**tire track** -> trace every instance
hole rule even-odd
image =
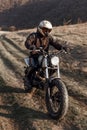
[[[0,45],[0,49],[3,51],[0,51],[0,58],[1,56],[0,61],[1,59],[0,66],[2,67],[2,71],[1,69],[0,74],[1,72],[4,76],[6,80],[9,76],[9,80],[11,78],[12,81],[16,80],[16,81],[20,80],[21,82],[21,78],[23,75],[23,67],[24,63],[19,62],[17,59],[8,52],[7,51],[5,47],[4,47],[2,43]],[[20,69],[19,67],[20,65]]]
[[[18,56],[22,57],[22,56],[25,56],[29,54],[26,48],[25,48],[25,46],[24,46],[24,41],[22,41],[22,44],[21,41],[17,42],[18,38],[14,40],[11,39],[11,36],[7,35],[2,36],[2,38],[0,39],[2,41],[3,44],[6,47],[6,49],[8,49],[9,52],[13,54],[17,53],[18,54]],[[12,38],[14,38],[12,37]],[[15,34],[16,35],[16,34]],[[16,36],[15,36],[16,37]],[[18,37],[18,36],[17,36]],[[19,36],[20,37],[20,36]],[[22,37],[21,37],[22,38]],[[17,57],[16,58],[17,58]]]
[[[1,116],[4,116],[6,119],[7,127],[10,122],[8,121],[9,119],[13,120],[14,124],[11,123],[13,130],[14,130],[16,125],[16,127],[17,130],[28,130],[26,129],[33,130],[38,130],[38,124],[40,127],[43,126],[43,129],[50,129],[53,125],[54,127],[54,122],[50,120],[49,119],[48,115],[41,110],[40,111],[40,107],[42,108],[43,104],[42,106],[39,100],[39,102],[33,100],[33,97],[31,100],[31,95],[29,94],[21,94],[21,89],[16,90],[14,89],[21,88],[21,86],[19,82],[20,76],[23,72],[23,63],[21,66],[21,62],[17,60],[18,59],[14,56],[14,52],[12,56],[8,49],[10,49],[13,51],[14,46],[13,45],[13,49],[11,45],[11,48],[9,47],[9,42],[6,41],[6,42],[0,44],[1,46],[0,45],[2,51],[0,51],[0,56],[1,56],[0,60],[1,60],[0,64],[0,68],[2,65],[2,70],[0,72],[3,77],[4,80],[5,78],[5,82],[8,81],[9,86],[6,86],[6,84],[4,89],[9,89],[7,91],[7,92],[4,91],[5,94],[1,97],[3,97],[2,101],[3,99],[4,104],[0,106],[0,109],[3,109],[3,111],[9,111],[9,113],[2,113],[1,111]],[[60,125],[61,126],[57,126],[57,128],[61,128],[61,130],[62,130],[62,126]],[[5,44],[8,45],[8,46],[5,46]],[[45,124],[48,124],[46,127]],[[18,70],[15,69],[18,68]],[[51,125],[51,126],[49,125],[50,123]],[[15,50],[16,52],[16,47]],[[18,77],[17,75],[18,73]],[[10,107],[9,105],[10,103]],[[48,119],[48,123],[47,121]],[[14,125],[15,123],[15,126]]]
[[[3,37],[2,35],[2,43],[0,43],[0,68],[2,68],[2,70],[0,70],[0,73],[2,77],[5,81],[5,85],[4,86],[0,84],[0,91],[2,88],[3,92],[2,90],[0,94],[0,97],[2,97],[0,107],[0,112],[1,118],[0,116],[1,120],[3,117],[6,118],[6,122],[10,123],[10,118],[12,122],[13,121],[9,127],[12,125],[12,130],[16,129],[19,130],[28,130],[26,129],[33,130],[38,130],[38,128],[45,129],[43,130],[51,129],[49,130],[59,129],[63,130],[68,129],[70,130],[74,128],[77,129],[81,130],[81,128],[87,128],[87,126],[85,122],[87,122],[87,93],[86,88],[87,90],[87,85],[84,76],[82,79],[78,77],[78,72],[77,74],[68,73],[69,71],[68,69],[67,74],[64,69],[63,71],[65,72],[61,76],[65,83],[67,87],[69,94],[70,107],[66,116],[64,120],[65,121],[61,123],[57,121],[54,121],[47,116],[46,112],[43,107],[43,103],[40,99],[42,98],[41,92],[37,97],[37,93],[34,97],[30,98],[30,94],[24,94],[22,90],[21,92],[22,80],[20,83],[20,77],[24,76],[23,75],[23,70],[24,62],[23,64],[21,58],[27,55],[23,47],[23,40],[20,44],[21,37],[19,40],[18,36],[19,38],[18,34],[17,37],[13,34],[9,33],[11,34],[7,34]],[[6,80],[9,85],[9,87],[6,83]],[[75,76],[77,76],[77,80],[76,78]],[[82,124],[81,125],[81,126],[78,125]],[[73,62],[74,58],[72,61]]]
[[[25,50],[24,52],[24,47],[23,49],[18,45],[20,44],[14,43],[15,41],[11,39],[8,38],[10,37],[5,36],[4,39],[5,40],[12,46],[14,47],[12,48],[16,48],[16,50],[20,51],[20,53],[24,54],[28,54]],[[17,44],[17,45],[16,46],[16,44]],[[23,48],[23,45],[22,46]]]
[[[15,130],[15,129],[17,130],[32,129],[36,129],[33,126],[31,119],[27,119],[29,118],[26,116],[27,113],[25,112],[25,115],[23,113],[19,114],[18,113],[22,112],[20,111],[26,111],[29,108],[23,107],[22,108],[21,103],[23,104],[23,99],[24,101],[25,99],[25,94],[22,94],[21,96],[21,92],[23,93],[25,91],[21,91],[22,86],[21,78],[23,77],[23,64],[19,61],[18,61],[16,57],[10,53],[7,48],[11,49],[8,47],[10,46],[4,46],[2,42],[0,42],[0,68],[3,68],[1,69],[0,70],[0,74],[2,77],[0,79],[0,100],[1,98],[0,105],[0,130],[8,129]],[[8,45],[10,44],[8,43],[3,43]],[[28,99],[30,97],[27,97],[27,101]],[[34,111],[32,110],[32,108],[30,112]],[[14,50],[13,48],[12,51]],[[26,100],[25,102],[27,102]],[[24,96],[24,99],[23,98]],[[21,101],[20,100],[21,98]]]
[[[1,109],[6,112],[1,112],[0,115],[6,119],[7,126],[9,127],[8,124],[11,124],[14,130],[16,125],[17,128],[15,129],[20,130],[25,130],[29,129],[32,130],[32,129],[36,130],[36,129],[38,122],[39,118],[41,121],[43,126],[43,118],[44,120],[44,124],[48,117],[45,113],[41,112],[38,111],[37,108],[39,109],[39,104],[37,107],[37,103],[35,106],[35,103],[33,99],[31,99],[31,96],[26,94],[23,94],[23,90],[21,95],[21,87],[22,83],[19,82],[20,78],[21,76],[22,78],[23,68],[23,64],[20,63],[22,62],[17,61],[16,57],[7,51],[7,47],[3,46],[3,43],[0,43],[0,49],[3,51],[0,51],[0,69],[2,66],[2,70],[0,70],[0,73],[5,81],[5,86],[1,87],[4,89],[2,94],[0,94],[1,97],[2,95],[2,102],[0,106],[0,111]],[[13,124],[9,122],[9,119],[13,120],[14,124]],[[32,121],[36,119],[38,120],[36,121]],[[35,126],[33,125],[34,123],[36,124]],[[15,127],[14,125],[15,123]],[[9,46],[9,43],[8,44]],[[40,123],[39,124],[40,126]]]
[[[82,85],[78,82],[77,82],[71,78],[69,77],[65,77],[67,76],[62,75],[62,77],[66,85],[68,90],[69,96],[73,97],[73,99],[78,101],[79,102],[84,105],[87,105],[87,93],[86,88],[87,90],[86,86]]]
[[[27,56],[25,54],[21,53],[15,48],[12,47],[14,46],[8,45],[10,43],[7,43],[7,41],[3,39],[2,41],[1,41],[4,47],[7,51],[9,53],[12,55],[14,56],[12,57],[16,57],[14,58],[19,59],[19,63],[21,59],[23,59],[24,56]],[[3,51],[2,49],[1,51]]]

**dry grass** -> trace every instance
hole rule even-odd
[[[62,79],[65,83],[67,87],[69,95],[69,109],[67,114],[64,119],[60,122],[56,120],[52,120],[47,114],[47,109],[46,111],[44,96],[44,92],[43,92],[39,90],[35,90],[35,91],[32,98],[31,94],[24,93],[23,81],[22,80],[24,73],[23,74],[24,68],[24,63],[23,58],[27,56],[28,55],[28,51],[26,50],[24,46],[24,42],[29,32],[36,30],[35,29],[12,32],[7,34],[1,34],[0,39],[0,76],[0,126],[0,130],[4,130],[8,129],[15,130],[47,130],[57,130],[55,129],[64,130],[87,130],[87,71],[83,71],[82,67],[84,66],[85,69],[87,61],[86,62],[87,56],[87,42],[86,44],[87,38],[87,23],[84,24],[72,25],[62,27],[62,26],[58,27],[54,27],[54,29],[52,33],[62,40],[67,40],[72,48],[71,53],[70,55],[66,54],[61,56],[61,62],[60,66],[61,72],[61,77]]]

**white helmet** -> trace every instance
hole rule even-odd
[[[51,22],[47,21],[48,20],[44,20],[40,22],[37,29],[38,29],[39,32],[44,36],[48,33],[50,33],[52,29],[52,25]],[[46,32],[43,31],[43,29],[46,29]]]

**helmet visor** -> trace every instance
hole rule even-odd
[[[42,29],[44,33],[46,33],[44,32],[50,33],[52,29],[50,29],[43,27]]]

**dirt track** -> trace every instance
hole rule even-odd
[[[86,66],[87,50],[87,41],[86,43],[87,37],[87,32],[79,25],[75,26],[72,30],[72,26],[68,27],[61,27],[57,30],[55,27],[53,33],[59,37],[60,38],[67,39],[67,41],[72,42],[72,45],[74,49],[69,56],[63,56],[62,59],[63,59],[67,58],[61,64],[61,76],[65,83],[67,87],[69,94],[69,109],[67,114],[65,118],[60,122],[52,120],[47,114],[46,107],[45,109],[44,95],[42,91],[41,92],[36,90],[32,98],[32,94],[28,94],[24,93],[23,80],[22,82],[23,75],[24,63],[23,58],[27,56],[29,52],[25,49],[24,44],[25,39],[27,35],[28,34],[24,32],[26,31],[18,32],[14,32],[6,34],[1,34],[0,37],[0,130],[16,130],[49,130],[59,130],[87,130],[87,78]],[[77,29],[84,30],[82,31],[77,33]],[[60,36],[57,34],[59,34],[58,30],[61,30]],[[84,44],[82,44],[83,40],[83,36],[84,38]],[[83,64],[85,64],[84,67],[83,66],[82,68]],[[86,26],[84,25],[86,27],[87,27],[87,23]],[[74,39],[77,38],[76,40]],[[84,61],[83,59],[84,56]],[[70,60],[68,59],[71,58]]]

